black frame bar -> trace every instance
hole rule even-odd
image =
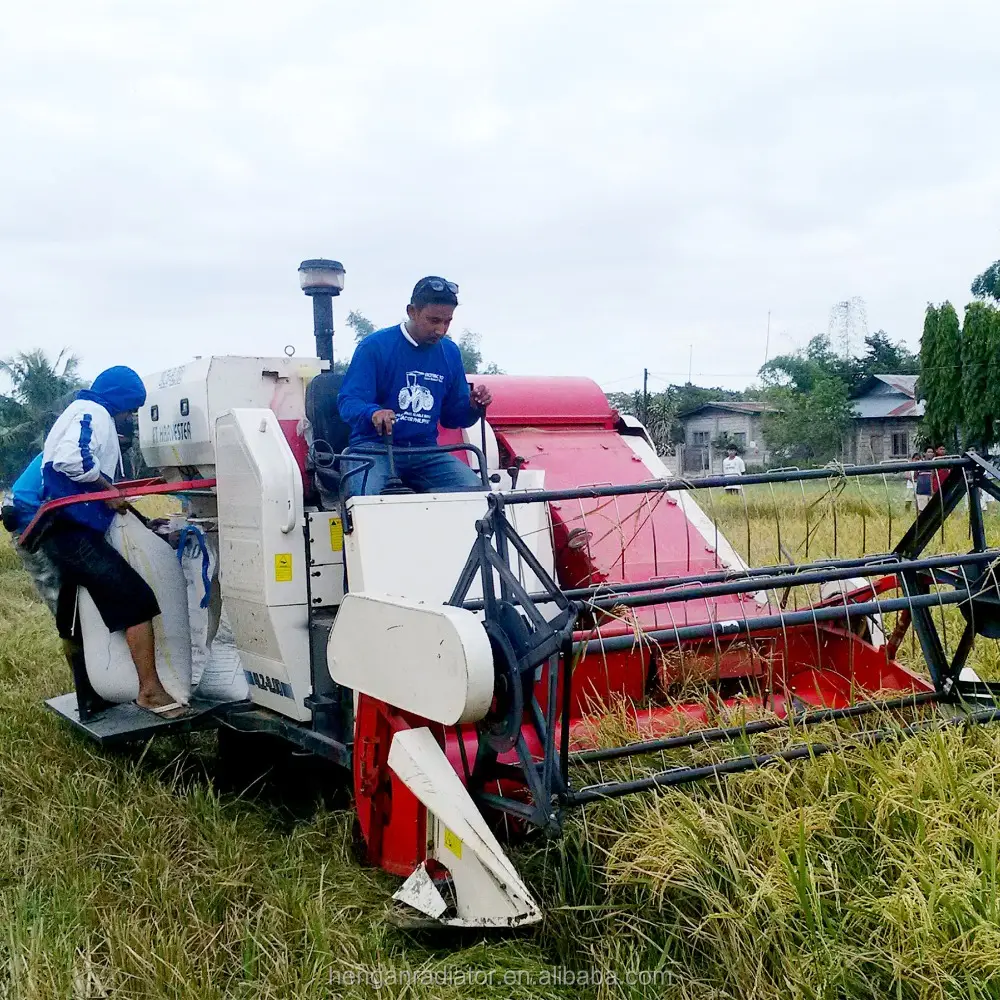
[[[638,484],[488,494],[489,511],[477,524],[477,537],[448,603],[483,613],[487,630],[505,630],[512,651],[496,669],[525,684],[522,724],[513,742],[518,764],[501,763],[483,739],[469,778],[469,789],[480,804],[546,829],[559,829],[565,807],[814,756],[837,748],[827,744],[796,745],[779,752],[751,755],[698,767],[676,768],[645,777],[574,789],[571,767],[736,739],[789,727],[792,731],[822,723],[949,702],[968,710],[967,699],[990,698],[1000,703],[1000,684],[960,682],[977,631],[970,623],[949,662],[931,620],[932,609],[957,604],[971,615],[977,599],[997,593],[995,565],[1000,559],[1000,548],[989,548],[978,500],[982,490],[1000,499],[1000,471],[975,454],[928,461],[804,470],[784,470],[747,476],[657,480]],[[562,590],[543,568],[505,515],[506,506],[722,487],[851,478],[930,470],[946,472],[938,491],[892,551],[851,559],[827,559],[812,563],[717,571],[680,577]],[[774,633],[793,626],[835,624],[892,611],[910,612],[935,689],[886,700],[860,702],[846,708],[805,711],[786,719],[758,721],[592,751],[570,752],[572,670],[580,656],[655,645],[727,641],[740,636]],[[797,610],[610,636],[576,630],[579,619],[601,622],[601,614],[617,606],[640,607],[887,575],[895,575],[903,596],[868,601],[863,593]],[[971,552],[928,556],[921,555],[964,496],[970,499]],[[858,740],[872,743],[925,730],[937,720],[889,730],[862,731]],[[497,779],[517,776],[530,794],[530,801],[489,790]],[[1000,707],[962,714],[944,725],[1000,721]],[[515,554],[540,587],[530,592],[510,565]],[[533,759],[524,736],[525,726],[534,731],[543,752],[540,760]],[[536,697],[534,681],[546,667],[546,711]],[[482,597],[468,598],[474,580],[481,580]],[[556,608],[547,619],[539,609],[545,605]],[[522,625],[510,626],[512,612]]]

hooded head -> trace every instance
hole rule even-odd
[[[124,366],[114,366],[100,373],[94,381],[89,389],[81,392],[79,397],[92,399],[100,403],[113,415],[130,412],[142,406],[146,399],[146,390],[139,375],[131,368]]]
[[[115,421],[119,442],[124,451],[131,447],[134,440],[134,421],[131,413],[120,413],[115,417]]]

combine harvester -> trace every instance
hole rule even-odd
[[[673,479],[639,422],[614,411],[598,386],[584,377],[484,377],[494,398],[483,424],[466,432],[442,432],[439,445],[467,455],[482,477],[481,493],[410,495],[391,482],[385,494],[318,507],[315,476],[333,496],[364,469],[340,461],[335,446],[303,437],[307,405],[331,375],[332,323],[317,322],[317,359],[212,357],[152,375],[139,426],[144,458],[163,478],[120,485],[116,497],[169,493],[186,497],[185,519],[206,535],[219,567],[209,586],[227,614],[249,685],[249,698],[225,703],[192,699],[189,714],[172,721],[98,696],[85,658],[86,626],[79,626],[73,657],[75,692],[49,700],[48,706],[91,738],[108,744],[208,726],[275,735],[351,770],[357,818],[370,861],[405,880],[395,897],[403,920],[455,926],[511,927],[539,920],[540,908],[500,845],[505,832],[559,834],[567,810],[587,803],[809,757],[834,747],[796,741],[782,750],[656,769],[650,754],[743,739],[756,733],[937,704],[936,715],[850,736],[873,743],[931,727],[994,721],[1000,685],[985,684],[964,666],[977,636],[1000,637],[1000,598],[980,507],[980,490],[1000,498],[993,467],[974,454],[928,462],[746,475],[743,486],[887,475],[918,469],[942,470],[942,489],[892,549],[872,555],[793,565],[747,566],[694,499],[724,481]],[[928,544],[966,497],[972,551],[926,556]],[[636,736],[624,746],[597,746],[601,709],[625,704]],[[903,627],[911,620],[929,672],[929,683],[894,659]],[[968,624],[949,658],[931,613],[954,603]],[[711,697],[679,703],[668,695],[693,664],[711,683]],[[798,586],[821,597],[790,611],[780,594]],[[893,638],[881,639],[880,615],[901,611]],[[327,305],[343,273],[326,278]]]

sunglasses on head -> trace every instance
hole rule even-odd
[[[437,278],[431,278],[421,283],[422,287],[431,289],[436,292],[442,292],[447,290],[453,294],[458,295],[459,287],[456,283]]]

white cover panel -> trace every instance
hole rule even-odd
[[[223,598],[250,687],[252,701],[304,722],[312,715],[302,702],[311,692],[306,597],[306,558],[302,531],[303,509],[301,476],[275,415],[270,409],[238,409],[219,417],[216,429],[216,444],[220,577]]]
[[[349,590],[414,598],[432,604],[442,604],[449,599],[477,536],[475,522],[487,513],[486,492],[357,497],[348,502],[354,527],[344,538]],[[554,561],[548,504],[530,504],[507,508],[506,515],[546,572],[554,578]],[[542,588],[537,579],[511,547],[509,564],[529,593]],[[543,488],[541,473],[521,473],[518,490]],[[481,582],[477,576],[468,594],[471,599],[482,597]]]
[[[336,682],[445,726],[482,720],[491,702],[495,683],[490,643],[478,618],[464,609],[352,592],[345,597],[331,631],[327,655],[331,676]]]

